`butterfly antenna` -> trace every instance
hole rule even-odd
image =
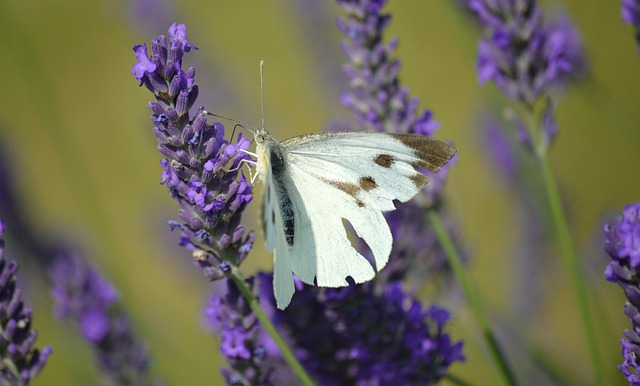
[[[263,76],[264,60],[260,60],[260,82],[261,90],[260,88],[261,104],[261,126],[264,131],[265,127],[264,108],[264,87]]]
[[[231,118],[210,112],[205,110],[204,112],[208,115],[224,119],[235,123],[236,125],[246,129],[253,133],[258,129],[256,126]],[[234,129],[235,131],[235,127],[234,125]]]

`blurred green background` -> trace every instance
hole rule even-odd
[[[212,287],[192,265],[190,254],[177,247],[178,233],[170,234],[165,221],[176,218],[177,206],[159,183],[161,168],[146,104],[152,95],[129,74],[134,57],[131,47],[165,33],[173,21],[187,24],[190,42],[201,49],[186,56],[185,67],[197,66],[201,103],[211,111],[255,124],[260,122],[258,62],[265,59],[265,115],[267,127],[277,139],[319,130],[338,120],[354,122],[338,100],[346,85],[340,69],[344,59],[339,47],[340,35],[334,24],[339,10],[334,3],[309,0],[273,1],[88,1],[60,0],[53,2],[0,0],[0,142],[7,147],[24,217],[40,236],[71,242],[115,283],[153,359],[153,372],[173,385],[220,384],[218,339],[202,329],[202,311]],[[477,29],[450,1],[404,1],[391,1],[385,9],[394,16],[387,35],[400,38],[401,80],[442,125],[438,137],[455,141],[461,155],[446,190],[450,210],[461,227],[461,237],[471,255],[469,270],[501,330],[505,346],[514,345],[514,331],[541,351],[540,355],[577,384],[592,384],[590,363],[568,274],[554,253],[546,257],[535,296],[542,298],[540,305],[524,323],[514,311],[511,287],[517,284],[513,256],[524,246],[519,244],[522,219],[515,215],[515,191],[500,181],[488,157],[479,119],[485,109],[504,102],[493,86],[479,86],[474,68]],[[621,310],[625,299],[620,289],[602,278],[607,258],[600,248],[602,221],[621,211],[624,204],[639,200],[640,60],[631,28],[620,21],[620,1],[545,1],[546,9],[565,8],[580,29],[589,59],[589,77],[568,87],[557,109],[560,134],[550,156],[568,211],[572,231],[587,281],[609,385],[626,383],[615,367],[621,361],[619,340],[628,324]],[[35,262],[11,246],[12,234],[8,230],[8,254],[23,264],[18,278],[27,302],[33,306],[39,346],[52,345],[54,353],[35,385],[83,385],[99,383],[89,350],[72,326],[53,319],[46,279]],[[478,385],[499,384],[498,374],[488,357],[474,319],[464,304],[453,310],[452,335],[464,341],[468,362],[454,365],[451,372]],[[242,269],[247,273],[272,266],[260,239]],[[527,357],[512,357],[521,379],[528,378]],[[256,229],[257,200],[248,208],[245,224]]]

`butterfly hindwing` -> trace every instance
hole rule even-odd
[[[296,218],[294,244],[288,247],[292,269],[303,282],[328,287],[339,287],[349,285],[348,276],[357,284],[369,280],[376,274],[370,262],[352,246],[343,223],[343,219],[351,223],[356,233],[368,244],[374,255],[376,268],[379,269],[385,265],[390,253],[392,240],[390,230],[381,212],[373,208],[359,207],[353,204],[353,197],[345,192],[298,169],[296,165],[291,165],[288,175],[291,181],[288,191],[294,204],[294,211]]]

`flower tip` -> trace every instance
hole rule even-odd
[[[157,66],[148,56],[147,51],[147,47],[145,43],[141,45],[136,45],[132,48],[135,53],[135,57],[139,61],[133,65],[131,71],[132,75],[138,80],[142,80],[142,79],[146,73],[150,73],[155,71]]]
[[[192,49],[197,50],[199,48],[188,43],[188,40],[186,30],[186,24],[179,24],[174,22],[170,27],[168,31],[171,42],[176,43],[181,43],[183,47],[184,52],[188,52]]]

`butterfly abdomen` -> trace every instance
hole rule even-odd
[[[274,188],[278,205],[282,219],[285,237],[288,246],[294,246],[294,238],[295,218],[292,203],[290,196],[285,187],[286,165],[281,147],[276,143],[272,143],[269,147],[269,159],[271,166],[272,179],[274,180]],[[275,219],[275,213],[272,213],[272,219]]]

